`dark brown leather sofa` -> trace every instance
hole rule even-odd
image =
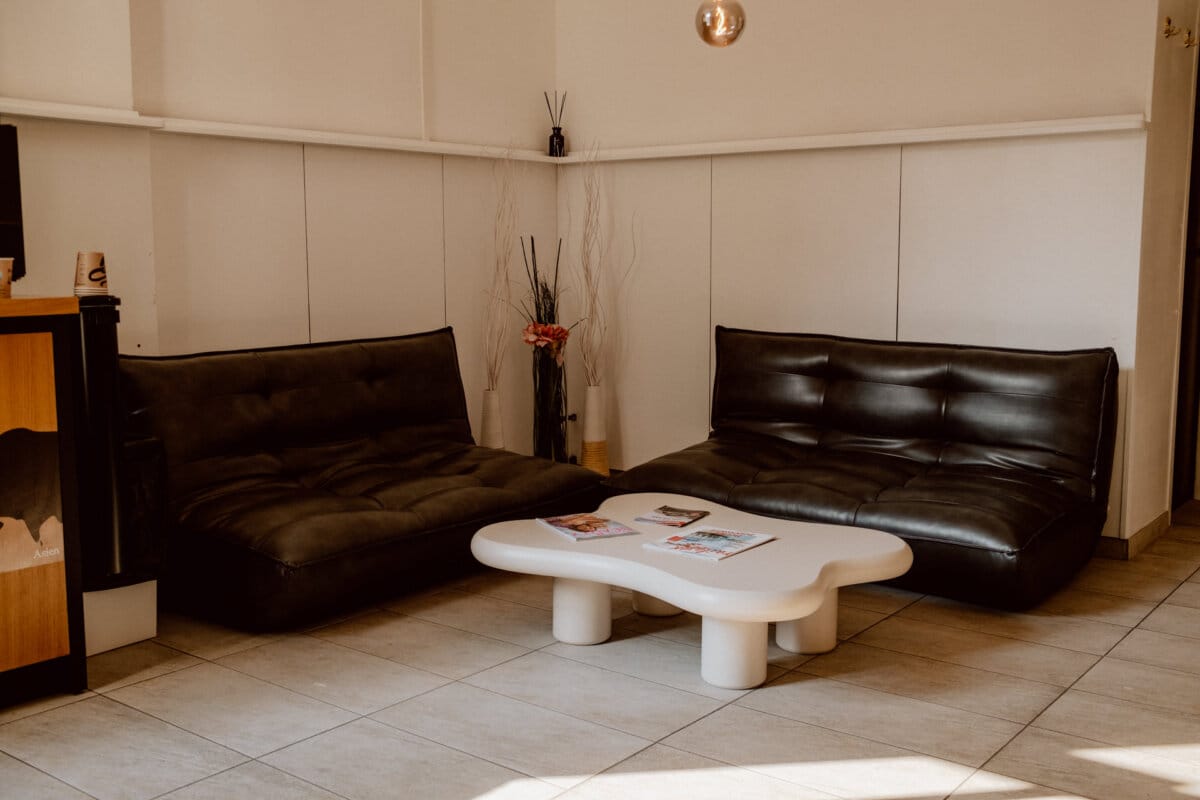
[[[999,607],[1020,608],[1034,604],[1068,580],[1091,555],[1106,516],[1116,422],[1117,359],[1112,349],[1048,352],[862,340],[817,335],[758,332],[717,327],[711,434],[707,441],[630,469],[609,482],[615,491],[667,491],[695,495],[766,516],[853,525],[892,532],[908,541],[915,555],[912,570],[892,583],[906,588]]]
[[[160,590],[167,605],[244,628],[264,629],[297,625],[344,608],[416,588],[476,567],[468,543],[479,527],[496,521],[594,508],[604,494],[597,475],[582,468],[476,446],[471,437],[452,330],[446,329],[403,337],[171,357],[121,358],[122,393],[131,437],[153,437],[161,442],[166,468],[164,567]]]

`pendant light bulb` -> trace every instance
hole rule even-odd
[[[745,24],[745,13],[740,2],[736,0],[703,0],[696,14],[696,27],[701,40],[714,47],[725,47],[735,42],[744,30]]]

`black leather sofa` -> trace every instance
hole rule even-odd
[[[711,434],[707,441],[632,468],[609,481],[615,491],[667,491],[695,495],[766,516],[862,526],[891,532],[907,540],[915,554],[913,568],[893,584],[923,592],[1006,608],[1029,607],[1066,582],[1090,558],[1106,517],[1116,422],[1117,357],[1111,349],[1047,352],[863,340],[817,335],[758,332],[717,327]]]
[[[477,567],[468,545],[477,528],[496,521],[594,508],[604,495],[599,476],[583,468],[476,446],[471,437],[452,330],[444,329],[412,336],[173,357],[122,357],[120,366],[128,436],[160,441],[166,470],[164,565],[159,591],[166,605],[243,628],[264,629],[298,625],[338,610],[420,587]]]

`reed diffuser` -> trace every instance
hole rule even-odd
[[[549,138],[548,155],[554,157],[564,157],[566,153],[565,137],[562,132],[562,116],[566,101],[567,93],[563,92],[561,103],[556,89],[553,104],[547,91],[544,95],[552,124],[552,132]]]

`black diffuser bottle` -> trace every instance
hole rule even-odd
[[[549,138],[548,147],[548,155],[554,157],[564,157],[566,153],[565,137],[562,132],[561,121],[567,93],[564,92],[560,103],[557,90],[552,104],[548,92],[544,92],[544,94],[552,125],[552,132]]]

